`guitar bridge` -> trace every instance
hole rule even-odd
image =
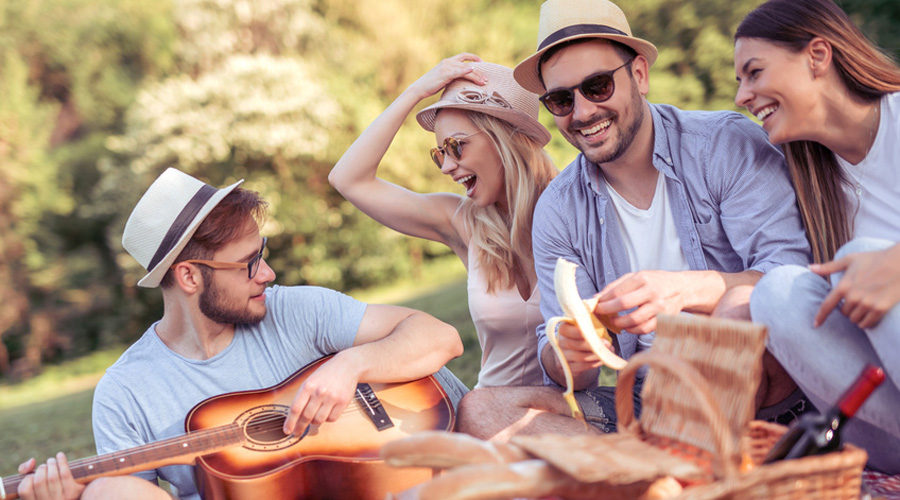
[[[369,385],[364,383],[357,384],[356,392],[357,402],[375,426],[377,430],[381,431],[393,427],[394,425],[377,396]]]

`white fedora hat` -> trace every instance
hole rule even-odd
[[[611,40],[630,47],[647,59],[651,67],[658,55],[657,48],[650,42],[633,36],[627,19],[620,8],[608,0],[548,0],[541,6],[538,33],[538,43],[536,52],[518,64],[514,71],[514,77],[522,87],[537,94],[543,94],[546,90],[540,77],[539,66],[542,55],[550,48],[571,40],[587,38],[597,38]]]
[[[444,108],[449,108],[474,111],[496,117],[507,122],[517,129],[529,136],[542,146],[546,145],[551,139],[551,133],[538,121],[539,103],[538,96],[522,88],[513,77],[511,69],[498,64],[483,62],[472,62],[472,67],[484,75],[488,81],[483,87],[463,78],[454,80],[446,86],[438,102],[421,110],[416,116],[418,123],[425,129],[433,133],[437,111]]]
[[[153,183],[139,201],[129,217],[124,230],[122,241],[124,247],[148,272],[137,284],[142,287],[152,288],[157,287],[165,274],[192,236],[200,224],[210,212],[228,193],[241,184],[243,180],[221,189],[216,189],[191,176],[173,168],[168,168]]]

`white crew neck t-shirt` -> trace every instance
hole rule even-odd
[[[620,195],[610,185],[608,191],[620,224],[625,248],[633,271],[648,270],[680,271],[689,270],[689,266],[684,256],[675,226],[670,204],[667,197],[665,175],[659,172],[655,193],[650,207],[645,210],[633,206]]]
[[[900,92],[885,95],[880,102],[881,112],[879,128],[873,144],[866,157],[855,166],[836,155],[837,160],[851,184],[843,186],[850,206],[850,215],[853,222],[853,238],[872,237],[896,241],[900,241]],[[857,196],[856,188],[858,182],[861,192]]]
[[[608,191],[622,231],[622,238],[632,272],[643,270],[683,271],[690,269],[681,247],[667,194],[665,174],[658,173],[658,179],[653,199],[649,208],[645,210],[632,205],[607,184]],[[655,337],[654,333],[639,336],[637,350],[642,351],[650,347]]]

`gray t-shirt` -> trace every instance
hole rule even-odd
[[[367,305],[337,291],[316,287],[284,287],[275,285],[266,292],[267,314],[261,323],[253,325],[238,325],[231,344],[214,357],[206,360],[187,359],[171,351],[157,336],[154,324],[108,369],[95,390],[92,411],[93,431],[98,454],[103,454],[183,435],[185,415],[198,403],[210,397],[226,393],[267,388],[282,382],[302,367],[326,355],[335,353],[352,346]],[[190,466],[168,466],[136,474],[154,482],[160,478],[170,483],[181,499],[199,499]],[[444,367],[437,377],[456,405],[467,388]]]

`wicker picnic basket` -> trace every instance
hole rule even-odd
[[[760,465],[764,456],[787,429],[780,425],[752,420],[755,396],[761,376],[766,327],[749,322],[680,315],[659,317],[653,347],[632,357],[618,376],[615,399],[620,432],[612,434],[562,434],[516,435],[503,445],[452,434],[440,435],[444,451],[421,448],[426,443],[386,453],[388,459],[408,465],[442,468],[442,475],[397,497],[407,499],[498,500],[512,497],[611,500],[662,498],[682,500],[859,500],[862,470],[867,457],[864,451],[847,445],[842,452]],[[641,394],[642,409],[640,418],[635,418],[633,392],[636,374],[648,367]]]
[[[805,499],[856,500],[860,498],[862,470],[867,458],[865,451],[848,445],[841,451],[824,455],[760,465],[764,456],[788,428],[781,425],[751,420],[754,398],[761,369],[760,361],[766,333],[765,327],[751,323],[716,320],[681,315],[661,319],[653,350],[637,354],[619,375],[616,397],[619,431],[665,449],[699,465],[710,474],[706,479],[684,489],[678,500],[794,500]],[[640,421],[634,418],[632,392],[636,373],[641,366],[650,366],[643,390],[644,405]]]

